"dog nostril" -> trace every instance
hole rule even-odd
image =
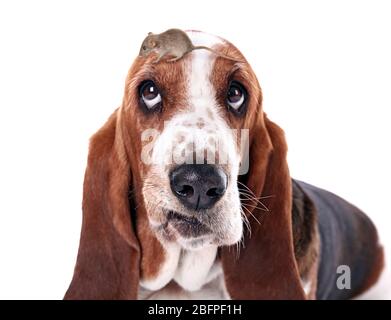
[[[181,196],[184,197],[189,197],[193,196],[194,192],[194,190],[192,186],[188,185],[183,185],[180,190],[176,190],[176,193]]]
[[[206,192],[206,195],[211,198],[220,197],[222,194],[223,193],[221,189],[220,191],[219,188],[212,188],[210,189]]]

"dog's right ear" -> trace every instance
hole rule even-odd
[[[139,243],[132,222],[128,195],[132,179],[123,141],[117,122],[120,110],[116,110],[106,123],[91,139],[87,167],[85,175],[83,197],[83,217],[81,235],[77,260],[72,281],[63,299],[136,299],[138,289],[140,252]]]

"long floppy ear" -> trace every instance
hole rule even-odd
[[[251,234],[246,230],[242,238],[244,242],[239,254],[231,247],[222,247],[221,256],[227,289],[232,299],[305,299],[305,295],[301,285],[298,269],[294,254],[291,214],[291,181],[286,158],[287,148],[283,132],[280,128],[265,117],[264,121],[260,115],[253,133],[253,141],[250,148],[250,168],[244,182],[257,198],[263,201],[262,196],[269,197],[267,203],[268,212],[263,211],[259,205],[254,209],[248,207],[253,216],[247,216],[250,222]]]
[[[131,180],[131,173],[124,146],[119,121],[119,110],[116,110],[106,123],[91,139],[87,167],[84,182],[83,205],[83,217],[81,235],[77,260],[72,281],[68,290],[65,295],[64,299],[133,299],[137,298],[139,275],[139,245],[133,228],[128,197]]]

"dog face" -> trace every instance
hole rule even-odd
[[[209,245],[230,245],[238,242],[242,238],[245,215],[242,210],[238,185],[238,176],[242,165],[248,160],[246,147],[249,137],[248,129],[261,103],[261,92],[256,78],[247,62],[236,62],[219,57],[207,50],[197,50],[174,63],[166,62],[153,64],[153,57],[138,58],[129,73],[126,90],[126,96],[129,101],[126,111],[129,115],[129,126],[138,128],[132,132],[139,132],[141,136],[131,139],[140,142],[135,145],[138,162],[139,181],[142,181],[142,198],[151,228],[163,245],[172,242],[179,243],[184,249],[196,250]],[[187,32],[194,45],[205,45],[241,61],[246,61],[239,51],[231,44],[219,38],[199,32]]]

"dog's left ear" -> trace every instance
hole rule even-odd
[[[253,216],[249,215],[251,234],[245,228],[243,239],[243,247],[238,255],[236,248],[232,247],[222,247],[221,256],[227,290],[232,299],[305,299],[305,294],[302,288],[297,265],[294,254],[291,214],[292,201],[291,196],[291,181],[286,158],[287,148],[283,131],[276,125],[269,120],[260,112],[252,133],[250,129],[250,143],[249,171],[243,180],[246,185],[254,194],[259,201],[265,202],[268,211],[256,202],[247,208]]]

